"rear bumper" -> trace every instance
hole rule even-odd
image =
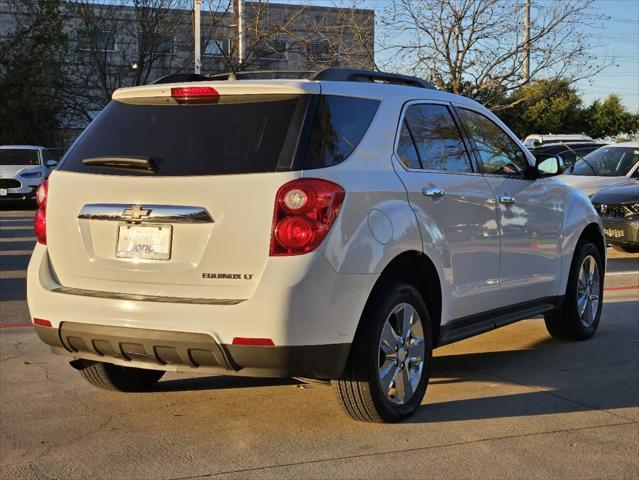
[[[278,258],[270,262],[254,295],[239,302],[178,300],[88,291],[69,291],[59,284],[50,266],[46,247],[37,244],[28,267],[27,294],[31,317],[49,320],[53,328],[37,327],[37,331],[44,342],[52,346],[54,353],[69,354],[76,358],[164,370],[231,373],[255,376],[294,376],[324,378],[334,378],[341,375],[362,311],[378,275],[338,275],[322,253]],[[272,339],[274,347],[232,345],[235,337]],[[72,337],[77,337],[79,343],[73,343]]]
[[[63,321],[57,329],[35,325],[36,332],[42,341],[51,346],[54,352],[91,361],[97,361],[141,368],[201,373],[240,373],[244,375],[279,377],[303,377],[328,379],[338,377],[343,370],[350,348],[350,344],[271,347],[228,345],[218,345],[211,336],[204,334],[82,324]]]

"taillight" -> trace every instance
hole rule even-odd
[[[327,235],[339,212],[345,196],[343,188],[336,184],[325,180],[315,179],[298,179],[290,182],[282,186],[278,191],[276,197],[270,252],[271,256],[297,255],[307,253],[318,247]]]
[[[219,92],[212,87],[204,86],[191,86],[187,87],[177,87],[171,88],[171,96],[175,99],[177,103],[184,104],[198,104],[215,103],[219,100],[220,96]]]
[[[48,180],[44,180],[38,187],[36,191],[36,200],[38,207],[35,217],[34,227],[38,243],[46,245],[47,241],[46,232],[46,209],[48,193]]]

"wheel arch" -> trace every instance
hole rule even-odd
[[[364,313],[373,298],[390,281],[404,281],[411,284],[419,291],[427,305],[430,318],[433,347],[437,346],[440,332],[442,309],[442,295],[441,284],[437,270],[432,260],[422,252],[414,250],[402,252],[396,256],[385,266],[370,293],[364,309]],[[356,338],[361,326],[361,318],[357,329]]]

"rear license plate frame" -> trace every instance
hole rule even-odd
[[[115,250],[115,256],[119,259],[162,261],[167,261],[171,259],[173,240],[173,226],[169,224],[148,224],[118,223]],[[169,232],[162,234],[169,236],[166,242],[162,241],[158,242],[166,244],[166,248],[159,252],[155,251],[149,252],[139,250],[135,251],[130,248],[125,248],[124,242],[128,242],[130,247],[130,240],[123,236],[128,229],[129,233],[132,229],[141,230],[151,230]]]

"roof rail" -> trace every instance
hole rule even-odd
[[[421,88],[435,89],[435,87],[428,82],[417,77],[376,71],[359,69],[341,68],[327,68],[317,72],[308,78],[311,80],[341,81],[353,81],[396,84]]]
[[[421,88],[436,89],[430,83],[417,77],[369,70],[345,68],[328,68],[318,71],[296,70],[262,70],[220,73],[204,75],[200,74],[182,73],[171,74],[156,80],[152,84],[204,81],[240,80],[245,79],[307,79],[315,81],[330,81],[363,82],[394,84]]]
[[[253,71],[229,72],[209,75],[207,79],[214,80],[230,80],[253,79],[304,79],[315,73],[314,71],[298,70],[255,70]]]

